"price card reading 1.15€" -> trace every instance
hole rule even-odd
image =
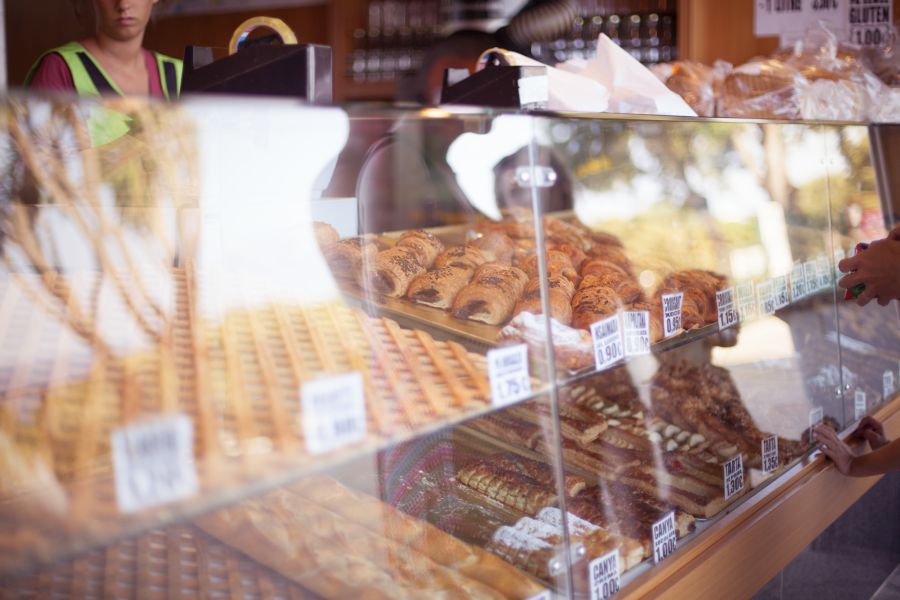
[[[619,551],[616,549],[606,554],[591,561],[589,565],[589,578],[590,594],[591,600],[606,600],[610,598],[618,592],[620,588],[619,559]]]
[[[189,416],[178,414],[136,423],[114,430],[111,435],[111,445],[117,505],[122,513],[130,513],[159,506],[194,495],[199,490],[193,451],[193,425]]]
[[[531,396],[531,385],[527,345],[520,344],[491,350],[487,354],[489,377],[492,395],[492,402],[494,406],[504,406]]]
[[[734,292],[733,287],[716,292],[719,330],[723,330],[736,325],[738,321],[738,317],[734,305]]]
[[[302,427],[307,449],[311,454],[320,454],[362,441],[365,437],[367,428],[363,381],[360,373],[347,373],[309,381],[301,386]]]

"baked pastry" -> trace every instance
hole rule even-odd
[[[472,270],[458,266],[444,266],[419,275],[412,281],[407,292],[407,298],[412,302],[443,309],[449,309],[458,293],[468,284],[472,276]]]
[[[554,470],[545,463],[532,460],[510,453],[502,453],[489,457],[492,463],[505,470],[520,473],[546,486],[555,486],[556,480]],[[567,496],[575,496],[586,488],[587,483],[584,478],[566,473],[564,477],[564,488]]]
[[[571,301],[574,294],[574,286],[570,280],[559,274],[548,276],[548,293],[551,317],[564,325],[570,325],[572,318],[572,312]],[[515,316],[525,311],[535,314],[543,314],[543,307],[541,301],[541,283],[539,278],[533,278],[525,286],[521,300],[517,304],[514,312]]]
[[[467,245],[455,246],[446,249],[437,257],[432,268],[450,267],[448,266],[464,268],[473,271],[483,264],[490,261],[489,254],[483,251],[476,246],[468,244]]]
[[[402,234],[397,242],[396,246],[411,248],[415,250],[419,260],[420,265],[426,269],[430,268],[438,256],[444,249],[443,243],[435,236],[429,232],[422,230],[411,230]]]
[[[597,275],[614,274],[623,277],[629,277],[629,271],[603,258],[592,258],[588,257],[582,264],[580,274],[582,278],[592,275]]]
[[[570,280],[573,284],[578,282],[578,273],[575,269],[570,258],[566,253],[555,250],[549,250],[546,255],[546,263],[547,275],[553,275],[558,274],[563,276]],[[525,259],[521,264],[522,268],[530,278],[537,278],[539,267],[538,255],[534,254]]]
[[[643,300],[643,290],[636,280],[617,271],[607,271],[599,274],[589,273],[584,276],[579,286],[579,291],[591,288],[608,288],[614,291],[621,304],[629,304]]]
[[[623,245],[620,239],[616,236],[609,233],[598,231],[591,231],[588,235],[591,247],[596,245],[603,246],[615,246],[623,249]]]
[[[480,321],[493,325],[498,325],[509,319],[528,279],[527,275],[520,269],[499,263],[486,263],[477,269],[471,282],[459,292],[452,306],[452,315],[458,318]]]
[[[548,250],[553,251],[553,250],[561,252],[567,255],[576,271],[576,272],[580,271],[580,267],[585,260],[587,255],[585,253],[581,248],[568,244],[563,243],[563,244],[552,245],[548,247]]]
[[[511,444],[515,446],[532,449],[536,447],[543,436],[541,428],[533,424],[524,422],[507,415],[503,412],[497,412],[472,420],[467,424],[473,428],[497,439]]]
[[[627,273],[631,274],[631,264],[623,249],[617,246],[611,245],[593,245],[587,252],[589,259],[599,259],[614,264]]]
[[[590,287],[579,289],[574,296],[572,302],[573,311],[572,326],[577,329],[584,329],[589,330],[592,324],[616,313],[622,304],[618,296],[612,288],[604,287]]]
[[[372,259],[378,251],[376,244],[370,238],[363,236],[344,238],[323,248],[323,254],[331,269],[334,276],[343,279],[358,280],[361,272],[363,263]]]
[[[411,283],[417,276],[425,272],[426,268],[421,262],[421,249],[413,246],[401,245],[396,246],[375,255],[370,264],[364,264],[360,277],[360,287],[382,295],[393,297],[401,297],[406,294]]]
[[[457,474],[457,480],[464,485],[489,497],[501,503],[533,516],[541,509],[556,503],[556,495],[545,486],[534,480],[516,471],[509,471],[492,464],[488,459],[463,467]]]
[[[314,233],[317,243],[320,248],[325,248],[336,242],[340,239],[340,236],[335,228],[328,223],[320,222],[313,222]]]
[[[511,238],[503,233],[497,232],[488,232],[480,237],[469,242],[468,245],[475,247],[482,251],[490,262],[511,263],[515,248],[515,244]]]

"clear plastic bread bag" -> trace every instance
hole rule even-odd
[[[725,77],[722,82],[716,111],[718,116],[744,118],[782,119],[795,120],[801,117],[800,98],[807,85],[807,80],[796,68],[776,59],[758,58],[732,69]]]
[[[724,61],[717,61],[713,67],[694,61],[678,61],[671,64],[668,75],[664,80],[668,88],[682,97],[699,116],[710,117],[715,115],[717,94],[723,80],[732,69],[732,65]]]

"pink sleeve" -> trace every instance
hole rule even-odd
[[[64,59],[59,55],[55,53],[51,53],[44,57],[39,66],[30,84],[29,88],[33,90],[60,91],[75,91],[75,86],[71,73]]]

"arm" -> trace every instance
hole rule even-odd
[[[860,306],[864,306],[874,299],[878,300],[879,304],[886,305],[893,299],[900,299],[900,241],[889,238],[871,243],[868,248],[852,257],[843,260],[838,264],[842,272],[851,272],[839,281],[840,286],[846,289],[850,289],[859,284],[865,284],[865,289],[856,301]]]
[[[900,440],[888,442],[869,453],[857,457],[851,448],[837,437],[837,433],[829,427],[819,424],[814,430],[814,438],[820,450],[834,462],[837,469],[844,475],[855,477],[864,477],[881,474],[900,469]],[[862,433],[863,423],[855,434]],[[882,435],[879,442],[884,439]]]

